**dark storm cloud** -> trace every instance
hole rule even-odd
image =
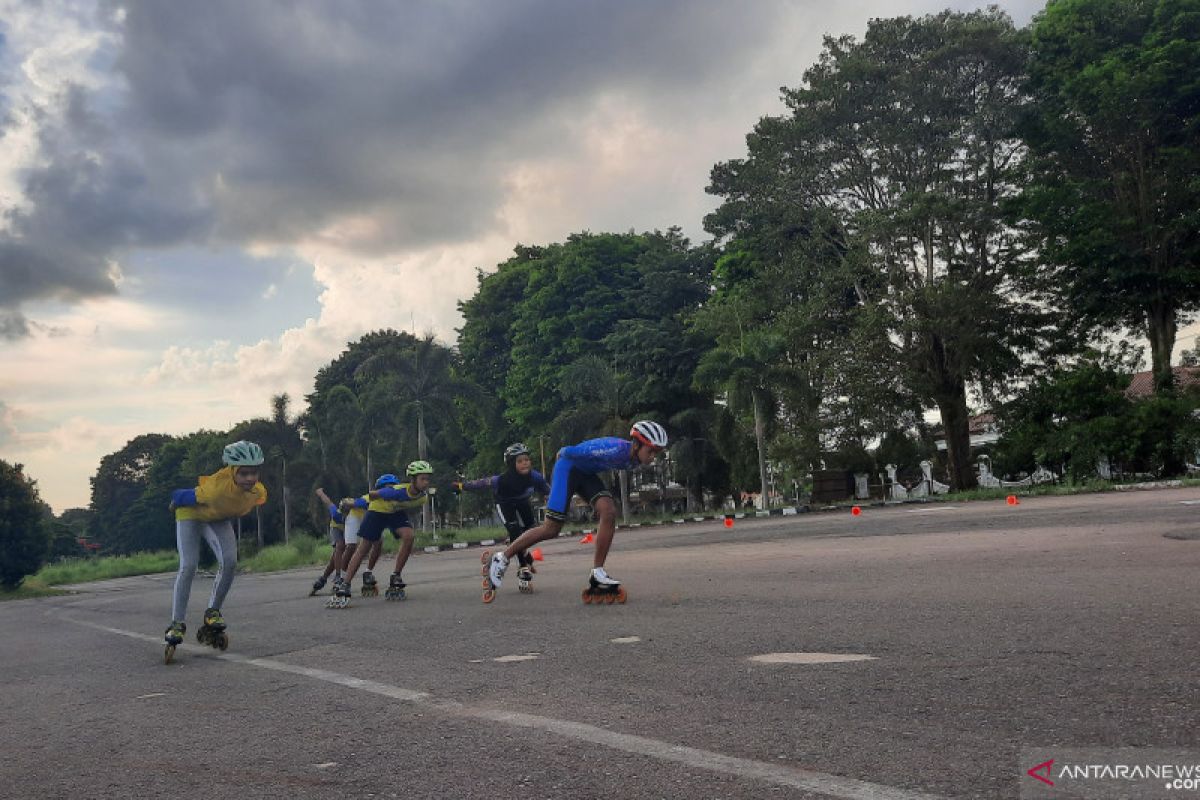
[[[51,296],[68,298],[115,291],[108,261],[131,248],[215,242],[288,241],[340,219],[369,217],[374,221],[346,245],[373,254],[472,239],[492,225],[504,190],[502,179],[517,157],[572,151],[571,126],[605,92],[682,108],[701,115],[705,82],[737,70],[771,29],[771,5],[752,6],[753,16],[726,2],[628,0],[387,3],[217,0],[203,3],[134,2],[109,5],[99,22],[114,27],[114,50],[100,54],[117,80],[92,93],[74,88],[40,130],[40,158],[24,175],[22,211],[8,210],[8,231],[0,236],[0,309],[8,311],[0,336],[26,331],[16,311],[25,300]]]

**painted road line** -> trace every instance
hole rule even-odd
[[[679,745],[646,737],[612,731],[588,724],[517,712],[468,706],[453,700],[436,698],[428,693],[325,670],[292,665],[274,659],[254,658],[228,653],[214,654],[215,658],[238,664],[288,673],[431,708],[456,717],[488,721],[555,734],[564,738],[599,745],[631,754],[782,786],[786,786],[845,800],[944,800],[939,796],[800,768],[796,768]],[[142,641],[163,644],[163,638],[101,625],[60,614],[61,620]]]
[[[954,511],[958,509],[947,507],[935,507],[937,508],[917,509],[905,509],[903,513],[911,513],[916,514],[940,512],[950,511]]]

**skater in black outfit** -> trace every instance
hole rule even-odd
[[[547,497],[550,492],[550,486],[541,473],[533,469],[530,452],[526,445],[518,442],[511,445],[504,451],[505,471],[501,474],[464,482],[456,482],[455,487],[457,491],[491,492],[498,513],[506,529],[509,543],[513,542],[525,531],[533,527],[535,522],[531,499],[535,493]],[[532,591],[533,559],[528,550],[522,550],[517,555],[520,567],[518,571],[518,587],[522,592]],[[482,558],[485,574],[491,555],[490,551],[484,551]]]

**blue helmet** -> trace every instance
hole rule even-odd
[[[377,489],[386,486],[400,483],[399,479],[393,474],[389,473],[380,476],[375,483],[375,488]]]

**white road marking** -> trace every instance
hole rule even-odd
[[[904,509],[905,513],[913,513],[915,514],[941,512],[958,510],[951,507],[935,507],[937,508],[919,509]]]
[[[527,654],[513,655],[508,655],[494,658],[493,661],[503,663],[527,661],[536,660],[540,655],[536,653],[525,653]]]
[[[635,643],[641,641],[640,637],[636,636],[630,636],[626,637],[622,637],[614,638],[610,640],[611,643],[622,644]]]
[[[323,763],[311,765],[315,768],[320,769],[326,769],[331,768],[337,766],[337,762],[325,762]]]
[[[1188,501],[1178,501],[1184,505],[1200,505],[1200,500],[1190,500]]]
[[[795,768],[688,747],[637,735],[619,733],[588,724],[504,710],[480,708],[475,704],[468,706],[453,700],[443,700],[426,693],[329,671],[292,665],[272,659],[247,657],[228,653],[213,653],[215,658],[240,664],[294,674],[428,707],[453,716],[497,722],[516,727],[538,730],[632,754],[685,765],[691,768],[712,771],[799,789],[845,800],[944,800],[940,796],[799,768]],[[80,625],[142,641],[163,645],[162,638],[119,629],[60,615],[62,619]]]
[[[752,656],[749,660],[761,663],[784,664],[823,664],[877,660],[877,657],[861,654],[849,654],[806,652],[796,652],[792,653],[774,653]]]
[[[134,699],[147,699],[166,696],[166,693],[158,692],[138,696]]]

